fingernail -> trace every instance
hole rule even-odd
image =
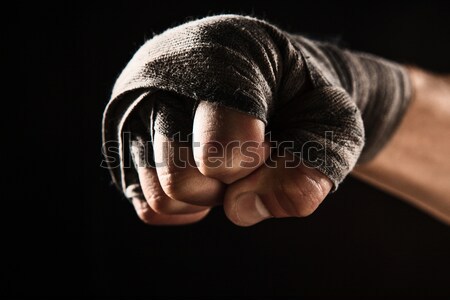
[[[236,199],[236,213],[238,218],[240,222],[243,226],[249,226],[257,223],[268,218],[272,217],[270,213],[265,206],[258,195],[252,192],[245,192],[245,193],[238,195]]]

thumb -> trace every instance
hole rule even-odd
[[[225,196],[224,205],[224,209],[227,216],[234,224],[241,226],[250,226],[271,217],[279,218],[288,217],[304,217],[313,213],[324,199],[331,189],[333,185],[331,181],[323,174],[315,169],[308,167],[289,153],[287,156],[278,158],[270,164],[265,164],[253,173],[229,186]]]

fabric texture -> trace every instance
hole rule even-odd
[[[142,146],[152,137],[154,130],[170,136],[178,131],[188,134],[192,127],[192,116],[198,101],[209,101],[256,117],[262,120],[277,141],[293,141],[293,149],[288,149],[300,156],[305,164],[316,168],[330,178],[336,188],[358,161],[367,161],[374,157],[389,139],[399,123],[411,98],[411,88],[406,70],[398,64],[366,54],[349,51],[328,43],[313,41],[298,35],[289,34],[266,22],[250,17],[234,15],[220,15],[189,22],[180,26],[172,28],[146,42],[136,53],[117,80],[109,103],[104,113],[103,128],[104,145],[115,143],[117,147],[105,147],[104,151],[114,181],[129,197],[140,192],[135,168],[126,163],[132,155],[136,159],[152,150]],[[124,132],[130,133],[131,139],[124,139]]]

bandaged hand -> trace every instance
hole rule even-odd
[[[249,17],[224,15],[200,19],[168,30],[150,40],[141,47],[119,77],[104,116],[104,143],[117,142],[117,152],[110,147],[104,149],[113,180],[133,203],[140,218],[150,224],[185,224],[201,220],[213,205],[223,204],[227,217],[237,225],[249,226],[271,217],[303,217],[313,213],[329,192],[335,190],[357,163],[373,158],[394,132],[410,100],[410,88],[407,74],[402,66],[370,55],[352,52],[284,32],[269,23]]]

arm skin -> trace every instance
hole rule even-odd
[[[397,131],[389,142],[379,154],[371,161],[354,169],[353,174],[356,177],[392,194],[396,195],[440,220],[450,225],[450,75],[437,75],[412,67],[408,67],[413,87],[413,99]]]

